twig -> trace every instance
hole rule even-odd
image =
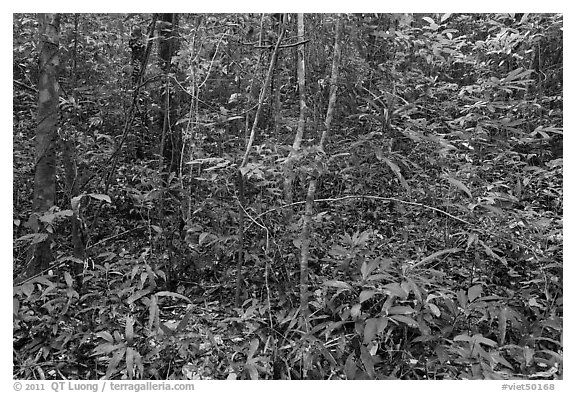
[[[207,74],[203,82],[202,82],[198,85],[198,89],[201,89],[203,86],[207,81],[210,75],[214,62],[215,58],[218,53],[218,50],[220,45],[223,40],[228,34],[228,32],[225,32],[220,38],[220,39],[217,44],[216,47],[215,51],[208,68]]]
[[[95,247],[108,241],[119,237],[131,232],[135,231],[139,229],[145,228],[143,225],[127,230],[118,234],[110,236],[101,240],[94,244],[87,247],[85,248],[88,249]]]
[[[29,90],[35,93],[38,93],[38,90],[35,88],[31,86],[27,85],[24,83],[20,82],[16,80],[13,80],[13,83],[19,86]]]
[[[247,217],[254,223],[258,226],[266,231],[266,250],[268,250],[269,246],[269,231],[267,227],[259,223],[245,210],[244,206],[240,203],[239,204],[239,205],[244,212]]]
[[[255,114],[253,123],[249,139],[246,146],[246,150],[240,166],[239,165],[240,171],[247,164],[251,149],[254,142],[256,131],[256,127],[258,123],[260,115],[262,111],[263,103],[268,89],[270,85],[274,69],[279,48],[284,36],[285,30],[282,30],[279,37],[272,55],[269,66],[268,72],[265,80],[264,85],[260,93],[256,114]]]
[[[407,201],[391,197],[385,197],[366,195],[351,195],[335,198],[314,199],[314,202],[336,202],[349,199],[369,199],[387,201],[392,201],[400,203],[422,207],[432,210],[445,215],[453,219],[463,223],[469,225],[473,226],[473,224],[467,221],[457,217],[440,209],[420,203]],[[298,201],[275,208],[269,210],[259,214],[256,218],[259,218],[274,211],[288,207],[293,206],[304,204],[307,202],[305,201]]]
[[[289,44],[280,45],[279,48],[282,49],[287,48],[294,47],[308,43],[310,40],[308,39],[306,39],[295,43]],[[274,47],[275,46],[271,44],[269,45],[260,46],[258,45],[254,45],[254,48],[259,49],[273,49]]]

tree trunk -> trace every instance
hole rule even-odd
[[[306,327],[309,313],[308,290],[308,263],[312,231],[312,218],[314,211],[314,200],[319,174],[316,170],[311,179],[309,185],[306,199],[305,212],[303,219],[301,254],[300,267],[300,306],[302,319]],[[331,79],[330,84],[330,94],[326,118],[324,123],[325,127],[320,141],[318,146],[319,150],[323,150],[329,134],[335,105],[338,79],[338,72],[340,60],[341,48],[340,42],[342,18],[339,14],[337,21],[335,36],[335,40]]]
[[[75,209],[71,200],[79,195],[79,182],[81,175],[78,170],[78,157],[76,148],[77,142],[77,137],[76,130],[80,128],[80,114],[75,110],[73,123],[73,131],[68,134],[64,133],[60,137],[60,147],[62,154],[62,162],[65,174],[66,192],[66,196],[74,213],[70,218],[71,222],[71,233],[73,248],[73,255],[76,259],[73,269],[78,287],[81,288],[82,284],[82,275],[85,257],[85,246],[83,238],[82,223],[79,209]],[[71,84],[73,88],[72,92],[75,102],[78,102],[77,85],[78,77],[77,67],[78,61],[78,42],[79,14],[74,14],[74,44],[72,54],[72,65]]]
[[[32,229],[37,233],[45,232],[49,235],[39,218],[55,205],[56,191],[56,151],[58,116],[59,90],[58,79],[59,55],[59,32],[60,14],[39,14],[40,38],[39,83],[38,115],[37,120],[35,170],[32,224]],[[27,272],[29,276],[36,274],[43,270],[47,269],[52,259],[50,243],[52,239],[48,238],[35,245],[32,260],[28,267]]]
[[[281,69],[282,63],[282,59],[281,52],[278,52],[276,61],[276,65],[274,69],[274,73],[272,81],[272,93],[274,98],[273,103],[273,110],[274,132],[276,139],[278,139],[280,130],[282,104],[281,99],[282,75]],[[286,17],[280,17],[277,25],[277,29],[278,35],[282,34],[283,36],[286,28]]]
[[[249,138],[246,144],[246,149],[241,164],[239,165],[238,174],[239,200],[238,200],[240,212],[239,217],[238,232],[239,244],[238,248],[239,252],[237,263],[236,296],[235,302],[238,307],[241,302],[242,270],[244,243],[243,245],[244,235],[244,186],[245,182],[243,170],[248,162],[251,149],[255,139],[256,129],[262,109],[266,94],[270,85],[279,48],[284,36],[284,30],[282,30],[279,37],[271,57],[270,63],[267,75],[259,97],[258,104],[251,130]]]
[[[162,95],[161,104],[162,111],[160,120],[162,132],[161,154],[166,167],[166,172],[174,172],[179,174],[180,162],[180,153],[182,145],[182,138],[181,133],[177,131],[175,125],[177,117],[178,101],[178,97],[171,87],[171,81],[169,77],[173,72],[172,59],[176,54],[178,50],[178,14],[161,14],[161,21],[159,39],[159,49],[160,65],[166,77]]]
[[[293,147],[293,151],[290,152],[289,157],[286,163],[284,183],[285,203],[290,205],[293,201],[293,185],[295,174],[294,176],[292,157],[300,148],[304,133],[306,113],[307,109],[306,103],[305,80],[305,70],[304,43],[299,45],[297,50],[298,56],[297,69],[298,85],[300,104],[300,113],[297,130],[292,147]],[[303,42],[305,34],[304,15],[301,13],[297,15],[298,33],[298,39]],[[288,206],[287,214],[289,219],[292,214],[292,208]]]

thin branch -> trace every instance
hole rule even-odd
[[[280,45],[279,48],[282,49],[294,47],[308,43],[311,40],[309,39],[304,39],[306,40],[299,41],[295,43],[289,44]],[[275,47],[272,45],[266,45],[262,46],[254,45],[254,48],[259,49],[272,49]]]
[[[198,89],[201,89],[207,81],[210,75],[215,59],[216,55],[218,54],[218,50],[220,45],[223,40],[228,34],[228,32],[225,32],[220,38],[220,39],[217,44],[216,47],[214,54],[209,65],[209,67],[205,78],[203,82],[202,82],[198,85]]]
[[[140,229],[146,228],[147,227],[142,225],[137,227],[136,227],[117,234],[115,235],[110,236],[101,240],[94,244],[87,247],[85,248],[88,249],[93,248],[104,243],[114,239],[122,236],[126,234],[137,230]]]
[[[27,85],[24,83],[17,81],[18,80],[13,80],[13,83],[19,86],[31,91],[35,93],[38,93],[38,90],[34,87]]]
[[[258,106],[254,119],[249,140],[247,144],[245,153],[242,161],[239,167],[240,169],[244,167],[248,161],[249,156],[251,148],[254,142],[256,129],[262,109],[264,99],[271,82],[273,72],[275,65],[279,47],[281,42],[282,42],[285,30],[283,29],[280,34],[273,53],[270,62],[268,73],[261,92],[259,97]]]
[[[261,224],[254,219],[245,209],[243,205],[240,203],[238,203],[240,207],[244,212],[247,217],[255,224],[266,231],[266,250],[270,249],[269,248],[269,231],[267,227],[262,224]]]
[[[488,236],[500,239],[531,251],[535,257],[543,254],[542,251],[531,246],[489,231],[476,227],[476,225],[468,221],[453,215],[443,210],[421,203],[407,201],[391,197],[384,197],[369,195],[349,195],[336,198],[331,198],[315,199],[313,203],[322,202],[337,202],[350,199],[367,199],[394,202],[415,206],[434,211],[469,226],[473,227],[476,231]],[[306,204],[306,201],[298,201],[287,204],[268,210],[257,215],[254,219],[258,219],[266,215],[275,211],[280,211],[288,207]]]

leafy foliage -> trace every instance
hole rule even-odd
[[[141,86],[133,86],[131,55],[127,43],[133,32],[153,28],[154,15],[64,15],[61,42],[62,63],[59,137],[74,146],[78,193],[67,185],[59,169],[57,205],[43,215],[32,214],[33,140],[37,49],[33,41],[38,27],[33,15],[14,14],[14,314],[14,378],[25,379],[555,379],[563,377],[563,287],[562,16],[550,14],[348,14],[333,137],[323,150],[309,144],[296,151],[292,146],[299,108],[295,77],[295,23],[286,19],[287,37],[271,88],[281,96],[280,104],[267,103],[249,162],[240,170],[246,181],[241,200],[237,175],[271,45],[278,39],[278,18],[273,15],[178,15],[178,48],[167,71],[158,52],[152,49]],[[306,15],[307,117],[305,140],[319,140],[327,105],[335,15]],[[309,263],[310,315],[304,318],[298,307],[298,261],[302,246],[301,217],[310,178],[319,176]],[[50,239],[55,259],[49,270],[19,281],[35,244]],[[282,188],[288,165],[294,170],[294,202],[286,205]],[[77,256],[70,224],[80,222],[85,250]],[[232,296],[238,276],[243,289],[243,306],[234,307]],[[179,134],[181,145],[170,151],[167,140]],[[237,230],[241,217],[247,217],[242,233]],[[34,222],[43,222],[42,231],[33,232]]]

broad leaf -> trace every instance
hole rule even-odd
[[[415,313],[415,311],[412,307],[406,306],[393,306],[388,310],[388,314],[391,315],[398,315],[396,314],[406,315]]]
[[[402,299],[406,299],[408,295],[408,293],[397,283],[392,283],[384,285],[385,291]]]
[[[360,293],[359,298],[360,303],[362,303],[367,300],[374,296],[377,292],[374,290],[364,290]]]
[[[469,302],[473,302],[475,299],[479,297],[482,291],[482,286],[480,285],[474,285],[468,289],[468,298]]]
[[[364,341],[363,339],[364,344],[368,344],[369,343],[376,337],[378,324],[378,319],[376,318],[370,318],[366,320],[363,333]]]

